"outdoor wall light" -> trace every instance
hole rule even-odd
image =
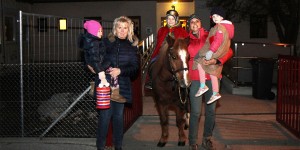
[[[60,18],[59,21],[59,30],[62,31],[66,31],[67,29],[67,19],[65,18]]]
[[[174,5],[175,5],[179,2],[177,0],[173,0],[172,3]]]
[[[173,0],[172,3],[171,9],[172,8],[174,11],[175,9],[175,7],[178,2],[177,0]]]
[[[281,43],[274,43],[274,45],[279,46],[287,47],[288,45],[289,44]]]

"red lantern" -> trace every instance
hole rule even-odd
[[[106,109],[110,108],[110,97],[111,91],[110,87],[96,87],[96,108],[99,109]]]

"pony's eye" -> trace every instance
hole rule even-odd
[[[176,55],[172,55],[172,59],[177,59]]]

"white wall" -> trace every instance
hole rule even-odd
[[[14,8],[22,10],[26,12],[51,15],[73,17],[93,17],[101,16],[105,20],[112,20],[117,17],[121,15],[134,16],[141,16],[141,35],[142,39],[146,37],[146,28],[150,28],[155,35],[157,31],[161,26],[161,17],[165,17],[166,12],[171,9],[172,3],[170,2],[164,2],[158,3],[155,1],[119,1],[115,2],[111,1],[99,2],[84,2],[62,3],[39,3],[31,5],[27,4],[21,3],[16,4],[15,0],[3,0],[3,2],[7,8]],[[194,2],[178,2],[175,7],[181,17],[185,17],[189,16],[194,13],[198,14],[202,20],[202,24],[204,28],[209,29],[210,25],[209,17],[210,13],[210,8],[206,8],[206,0],[194,0]],[[279,42],[279,41],[273,22],[269,20],[268,29],[268,38],[250,39],[250,23],[247,21],[240,23],[235,23],[235,36],[233,41],[254,42],[265,42],[270,43]]]
[[[127,1],[109,2],[85,2],[63,3],[39,3],[32,5],[32,12],[37,13],[51,15],[74,17],[93,17],[101,16],[105,20],[112,20],[117,17],[121,15],[134,16],[141,16],[141,37],[144,38],[146,37],[146,28],[150,28],[155,35],[157,31],[161,26],[161,17],[165,17],[167,11],[171,9],[172,3],[170,2],[166,2],[156,3],[156,1]],[[194,13],[200,16],[202,20],[202,24],[204,28],[209,29],[210,27],[210,8],[206,8],[206,0],[196,0],[193,2],[178,2],[175,7],[181,17],[187,17]],[[268,25],[268,38],[250,39],[250,26],[248,21],[240,23],[235,23],[235,36],[233,41],[258,42],[279,42],[279,41],[273,22],[270,21]]]
[[[240,23],[235,23],[234,21],[235,29],[235,37],[234,35],[233,41],[253,42],[259,42],[274,43],[278,43],[279,41],[275,27],[272,21],[269,21],[268,24],[268,32],[267,38],[264,38],[250,39],[250,22],[248,21],[244,21]],[[207,0],[195,0],[195,13],[200,16],[200,17],[202,20],[202,25],[205,29],[209,30],[210,26],[210,17],[209,19],[211,9],[209,8],[207,8],[206,1]]]
[[[109,20],[113,21],[117,17],[122,15],[131,16],[141,16],[141,37],[142,39],[146,37],[146,27],[151,27],[155,32],[156,24],[156,1],[120,1],[116,2],[85,2],[63,3],[39,3],[32,5],[32,9],[33,13],[53,15],[59,16],[76,17],[102,17],[103,20]]]
[[[207,7],[206,4],[206,0],[195,0],[195,14],[196,14],[200,17],[202,21],[201,20],[203,28],[207,29],[208,31],[210,27],[210,20],[209,15],[210,17],[210,11]]]
[[[279,43],[279,39],[274,25],[273,22],[268,22],[268,32],[267,38],[250,38],[250,22],[246,21],[247,22],[235,23],[234,22],[235,28],[235,36],[233,40],[235,41],[252,42],[257,42],[262,43],[260,42],[273,43]]]

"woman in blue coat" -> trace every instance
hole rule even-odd
[[[134,35],[133,28],[133,23],[128,17],[122,16],[114,20],[112,33],[108,37],[103,39],[104,43],[106,47],[106,53],[105,60],[111,63],[111,68],[108,73],[106,77],[108,81],[112,84],[111,79],[116,79],[119,86],[119,94],[125,98],[126,103],[132,103],[132,99],[131,78],[136,76],[140,67],[139,63],[138,50],[137,48],[138,40]],[[104,150],[106,142],[106,136],[108,132],[109,123],[112,117],[113,137],[113,143],[116,150],[122,150],[123,132],[123,122],[124,102],[112,101],[109,109],[98,110],[99,117],[98,121],[97,138],[97,150]]]

